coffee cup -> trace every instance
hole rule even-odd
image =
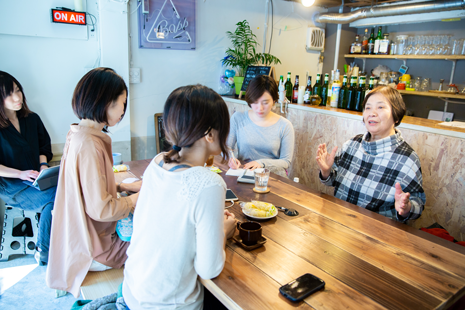
[[[112,153],[113,161],[113,165],[118,165],[122,164],[122,154],[120,153]]]
[[[253,245],[255,245],[262,236],[262,229],[261,225],[257,222],[251,221],[247,222],[238,222],[237,224],[237,228],[239,231],[239,235],[242,241],[242,243],[248,246]]]

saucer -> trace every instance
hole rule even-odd
[[[253,189],[253,190],[255,193],[264,194],[265,194],[270,192],[270,188],[268,186],[266,191],[260,191],[256,190],[255,186]]]
[[[248,246],[243,243],[239,235],[235,235],[234,237],[233,235],[233,240],[240,246],[244,249],[250,251],[257,248],[262,246],[266,243],[267,239],[266,238],[262,236],[257,242],[256,244]]]

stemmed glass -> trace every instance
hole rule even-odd
[[[421,46],[420,50],[420,54],[422,55],[426,55],[428,51],[427,40],[427,36],[423,36],[423,34],[420,38],[420,46]]]
[[[412,55],[414,51],[413,44],[414,37],[410,36],[408,38],[408,46],[405,51],[405,54],[408,55]]]
[[[441,42],[443,46],[443,55],[450,55],[451,53],[451,46],[449,45],[449,41],[451,36],[449,35],[443,35],[441,41]]]
[[[444,50],[444,48],[442,44],[442,36],[436,35],[438,36],[434,36],[435,52],[436,55],[442,55]]]
[[[434,55],[435,51],[434,40],[434,36],[428,36],[428,50],[427,54],[430,55]]]

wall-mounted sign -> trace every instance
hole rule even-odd
[[[141,48],[159,48],[182,49],[195,50],[195,0],[144,0],[144,4],[139,11],[139,44]]]
[[[51,9],[52,18],[52,22],[58,23],[62,23],[80,25],[85,25],[87,24],[86,19],[86,13],[84,12],[79,12],[64,10],[55,9]]]

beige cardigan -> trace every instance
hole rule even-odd
[[[46,283],[50,288],[68,291],[78,298],[80,288],[93,260],[114,268],[121,268],[127,258],[126,251],[129,243],[121,240],[116,233],[116,222],[120,219],[127,217],[133,206],[130,198],[116,198],[116,187],[114,175],[112,168],[113,162],[112,156],[111,139],[108,135],[98,130],[73,124],[67,136],[62,158],[53,214],[48,267],[46,275]]]

